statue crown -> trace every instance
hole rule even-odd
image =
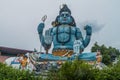
[[[71,12],[69,8],[68,8],[66,4],[63,4],[63,7],[60,9],[59,14],[61,14],[63,12],[69,12],[71,15]]]

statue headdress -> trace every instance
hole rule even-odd
[[[61,10],[60,8],[59,14],[61,14],[63,12],[69,12],[71,15],[71,12],[69,8],[68,8],[66,4],[63,4]]]
[[[52,25],[55,26],[61,25],[62,24],[58,22],[58,18],[61,16],[58,16],[63,12],[67,12],[71,14],[71,10],[68,8],[66,4],[62,4],[64,5],[60,6],[60,9],[59,14],[56,18],[55,21],[52,22]],[[75,27],[76,25],[74,18],[71,16],[71,17],[73,21],[70,23],[68,24]]]

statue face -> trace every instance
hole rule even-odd
[[[58,21],[59,23],[64,24],[68,24],[72,22],[73,20],[70,14],[71,13],[66,12],[62,12],[59,16]]]

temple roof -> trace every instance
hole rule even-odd
[[[19,49],[15,48],[3,47],[0,46],[0,51],[3,55],[3,53],[6,54],[14,54],[12,55],[22,54],[20,53],[24,54],[28,52],[30,53],[34,51],[28,50]]]

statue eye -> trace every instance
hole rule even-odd
[[[69,17],[69,14],[61,14],[62,17],[66,17],[64,16]]]
[[[62,17],[64,17],[64,14],[61,14]]]
[[[69,15],[70,14],[66,14],[67,18]]]

